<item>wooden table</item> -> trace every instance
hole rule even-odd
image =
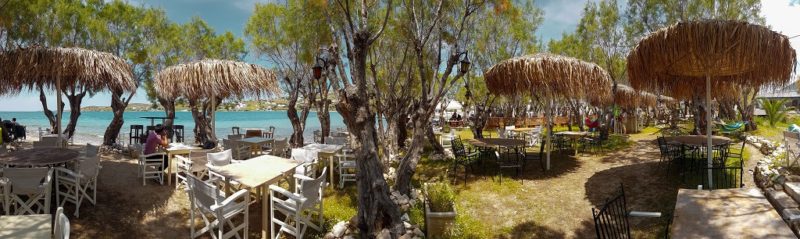
[[[300,164],[294,160],[268,155],[263,155],[242,162],[227,165],[219,167],[209,166],[209,169],[223,176],[228,180],[234,180],[249,188],[254,188],[263,187],[262,196],[262,238],[268,238],[270,233],[269,190],[269,185],[274,184],[285,175],[293,172]]]
[[[303,149],[309,150],[313,150],[318,152],[318,154],[324,154],[328,159],[328,168],[329,172],[330,182],[329,186],[334,185],[334,174],[333,159],[336,153],[342,150],[344,146],[340,145],[321,144],[313,143],[315,144],[310,144],[303,147]]]
[[[57,165],[71,162],[77,159],[80,154],[78,151],[64,148],[35,148],[33,149],[27,149],[10,152],[4,154],[0,154],[0,165],[6,165],[24,167],[43,167]]]
[[[168,185],[171,185],[172,179],[172,174],[174,165],[172,161],[175,155],[187,155],[193,150],[199,150],[203,148],[193,146],[189,146],[181,144],[176,145],[170,145],[170,147],[164,150],[167,154],[168,165],[167,169],[167,173]]]
[[[467,141],[474,146],[483,147],[518,147],[527,145],[525,140],[516,139],[494,138],[484,138],[480,139],[471,139]]]
[[[698,190],[680,189],[678,192],[676,205],[672,224],[670,228],[670,237],[675,238],[796,238],[791,230],[758,189],[748,189]]]
[[[589,136],[590,132],[584,132],[586,131],[581,132],[577,131],[563,131],[559,132],[556,132],[552,134],[555,135],[562,136],[570,138],[571,144],[571,145],[576,155],[578,151],[577,146],[577,141],[582,138],[585,137]]]
[[[50,238],[52,237],[52,227],[51,222],[52,218],[52,214],[37,214],[33,215],[24,215],[0,216],[0,238],[7,238],[24,239],[29,238],[33,239]]]
[[[704,135],[683,135],[677,136],[665,137],[665,141],[668,143],[680,144],[684,145],[697,146],[707,146],[707,137]],[[726,137],[720,136],[712,136],[712,146],[717,146],[731,143],[732,141],[731,139]]]
[[[248,144],[249,144],[251,148],[251,154],[262,151],[261,150],[261,146],[268,142],[272,142],[275,140],[271,139],[262,137],[252,137],[248,138],[244,138],[236,141]]]

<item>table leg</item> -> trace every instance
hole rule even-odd
[[[262,227],[261,234],[262,234],[261,238],[264,239],[271,238],[272,234],[270,228],[271,225],[270,220],[271,220],[270,215],[271,215],[269,205],[269,197],[268,184],[263,184],[262,195]]]
[[[168,162],[167,171],[167,177],[168,185],[171,185],[172,179],[171,175],[173,170],[172,169],[173,166],[172,161],[173,156],[171,153],[167,153],[167,164]]]
[[[331,186],[331,188],[334,184],[334,168],[333,159],[335,156],[335,154],[330,154],[332,155],[328,155],[329,161],[329,174],[330,182],[329,186]]]

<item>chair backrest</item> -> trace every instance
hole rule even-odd
[[[231,140],[239,140],[243,139],[244,135],[239,134],[236,134],[232,135],[228,135],[228,139]]]
[[[87,144],[85,148],[85,156],[88,157],[94,157],[98,156],[99,147],[87,143]]]
[[[224,198],[221,191],[214,186],[208,183],[203,181],[192,175],[188,175],[187,180],[189,187],[189,193],[191,198],[195,203],[198,206],[211,212],[211,207],[215,205],[224,200]]]
[[[325,182],[327,170],[327,167],[325,167],[320,175],[316,178],[312,180],[305,180],[301,182],[298,188],[298,192],[306,199],[306,205],[314,205],[322,200],[324,187],[325,187]]]
[[[221,152],[215,153],[207,153],[207,157],[208,163],[212,165],[213,166],[224,166],[230,164],[232,159],[232,149],[228,149]]]
[[[608,238],[631,238],[630,229],[628,218],[628,213],[626,205],[626,201],[624,192],[624,188],[620,184],[620,190],[614,197],[607,201],[600,209],[592,208],[593,217],[595,225],[596,233],[597,237],[601,239]]]
[[[47,168],[6,168],[4,171],[4,176],[10,180],[11,186],[11,193],[16,194],[36,194],[43,193],[44,188],[39,187],[42,185],[50,183],[52,179],[51,176],[51,169]]]
[[[95,156],[93,157],[88,157],[78,163],[78,167],[79,173],[80,173],[89,178],[94,178],[98,174],[100,167],[100,162],[99,157]]]
[[[298,162],[305,163],[312,163],[316,161],[318,156],[317,152],[312,150],[309,150],[301,148],[296,148],[291,150],[291,159],[292,159]]]
[[[699,174],[701,174],[701,182],[698,184],[703,184],[705,189],[719,189],[740,188],[744,186],[743,181],[743,164],[740,160],[738,166],[734,166],[716,165],[710,168],[712,173],[711,173],[713,184],[713,188],[706,184],[708,181],[708,167],[703,167],[703,169],[698,171]]]
[[[242,134],[240,132],[240,127],[235,126],[231,128],[233,136],[234,135],[238,135]]]
[[[276,129],[277,128],[273,126],[269,126],[269,131],[268,132],[274,133]]]
[[[69,238],[70,230],[70,225],[69,220],[66,215],[64,215],[63,211],[63,207],[58,207],[57,212],[56,211],[54,222],[55,220],[54,231],[54,238],[57,239],[67,239]]]
[[[325,140],[326,144],[337,145],[346,145],[347,143],[347,139],[346,137],[328,136]]]
[[[189,152],[188,158],[195,164],[204,165],[208,162],[208,153],[212,151],[209,150],[194,150]]]
[[[272,152],[269,154],[273,155],[277,155],[280,156],[284,155],[286,150],[288,147],[288,140],[289,139],[286,138],[279,140],[274,140],[272,147]]]

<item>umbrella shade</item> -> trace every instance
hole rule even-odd
[[[82,86],[93,91],[105,89],[117,89],[131,91],[136,89],[137,85],[132,75],[131,66],[122,59],[109,53],[79,48],[67,48],[57,47],[51,48],[34,46],[7,51],[0,54],[0,72],[5,79],[0,87],[0,94],[18,94],[23,88],[35,89],[39,84],[47,88],[55,88],[59,80],[63,89],[70,86]]]
[[[796,63],[796,52],[791,46],[787,37],[762,26],[739,21],[719,20],[706,20],[704,21],[681,22],[659,30],[642,39],[627,57],[627,74],[633,88],[653,92],[680,92],[691,91],[704,84],[707,76],[714,82],[724,81],[749,86],[771,85],[776,86],[787,83]],[[671,94],[671,96],[681,98],[681,95]]]
[[[222,98],[252,96],[271,95],[279,92],[279,86],[274,72],[258,65],[235,61],[206,59],[206,60],[172,66],[160,71],[155,78],[155,84],[156,92],[162,97],[169,99],[174,99],[181,97],[194,100],[215,97]]]
[[[575,98],[582,99],[588,94],[594,97],[602,97],[610,94],[611,81],[607,72],[597,65],[569,57],[544,53],[517,57],[505,60],[493,66],[483,74],[490,92],[497,94],[512,95],[520,93],[529,94],[549,95],[554,97]]]

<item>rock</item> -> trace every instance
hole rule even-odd
[[[412,226],[409,222],[405,222],[405,220],[403,223],[406,229],[411,229],[412,227]]]
[[[400,207],[403,212],[404,212],[408,211],[409,207],[409,205],[407,204],[402,204]]]
[[[412,236],[410,234],[406,234],[400,237],[398,238],[401,239],[412,239]]]
[[[351,235],[346,235],[348,236],[343,237],[343,239],[355,239],[355,237]]]
[[[336,238],[333,234],[329,232],[330,233],[324,234],[326,235],[322,238],[325,239],[334,239]]]
[[[800,222],[800,209],[794,208],[790,208],[792,209],[784,209],[780,211],[780,213],[781,217],[785,220],[789,220],[792,222]],[[798,219],[791,220],[790,219],[790,218],[794,218],[793,217]]]
[[[800,201],[800,183],[796,182],[789,182],[784,184],[784,191],[796,201]]]
[[[406,222],[410,221],[410,219],[409,215],[406,213],[402,215],[401,218],[402,221]]]
[[[413,232],[416,236],[423,237],[424,237],[424,233],[420,230],[422,229],[416,228],[415,228]]]
[[[378,235],[376,238],[379,239],[392,239],[390,231],[387,229],[383,229]]]
[[[800,182],[800,176],[796,175],[789,175],[786,177],[787,181],[792,182]]]
[[[333,226],[331,233],[336,237],[340,237],[344,235],[347,228],[346,222],[342,221],[339,222]]]

